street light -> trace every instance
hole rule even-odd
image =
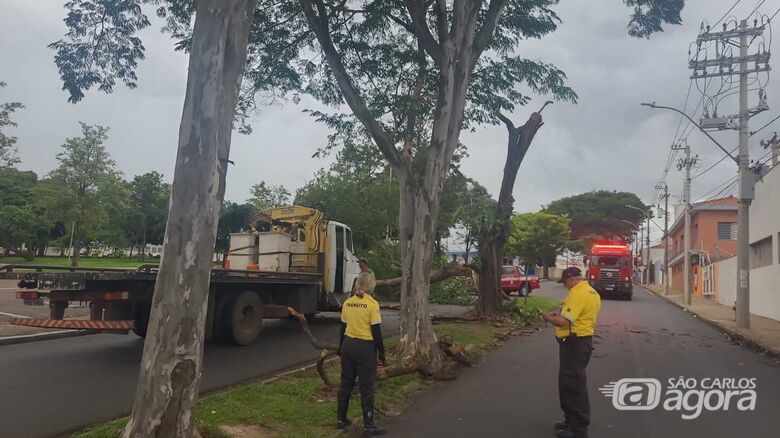
[[[655,225],[659,230],[663,231],[663,227],[659,225],[653,220],[652,213],[649,213],[644,210],[637,207],[626,204],[622,206],[627,207],[636,210],[642,213],[643,217],[647,219]],[[624,221],[630,223],[632,223],[629,221]]]
[[[657,105],[653,102],[654,103],[642,103],[639,105],[644,106],[656,109],[664,109],[673,111],[680,114],[686,118],[697,128],[703,133],[712,141],[730,158],[736,163],[739,164],[739,160],[736,158],[728,151],[716,140],[706,131],[697,123],[685,113],[675,108],[665,106]]]

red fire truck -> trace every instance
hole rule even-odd
[[[632,277],[632,265],[633,255],[631,250],[627,245],[620,243],[599,243],[593,245],[588,256],[588,262],[587,277],[591,285],[603,296],[614,296],[631,301],[633,288]]]

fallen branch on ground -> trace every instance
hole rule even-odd
[[[450,380],[455,378],[451,364],[443,364],[439,370],[431,370],[428,365],[417,363],[413,364],[401,364],[382,367],[377,370],[377,380],[384,380],[394,377],[415,373],[419,373],[428,378],[439,380]],[[332,352],[338,351],[338,346],[331,345],[322,343],[314,336],[309,327],[305,316],[288,306],[288,313],[300,323],[301,329],[313,346],[321,352],[316,365],[316,370],[326,387],[333,389],[334,385],[330,380],[324,368],[324,362]],[[472,366],[474,362],[472,352],[472,346],[463,347],[456,343],[450,335],[444,335],[438,342],[439,348],[449,357],[457,362],[466,366]]]
[[[331,388],[334,386],[330,381],[324,368],[324,363],[331,351],[333,352],[338,351],[338,346],[324,344],[315,338],[310,329],[307,321],[304,315],[301,314],[291,307],[288,307],[289,314],[294,318],[299,321],[302,330],[314,348],[321,350],[320,356],[316,364],[316,369],[326,387]]]
[[[477,284],[477,271],[469,265],[456,263],[451,263],[444,266],[441,270],[431,273],[430,279],[430,283],[436,283],[451,277],[460,276],[471,277],[473,281]],[[402,277],[397,277],[397,278],[378,280],[377,279],[376,286],[396,286],[402,283]]]

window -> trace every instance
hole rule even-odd
[[[511,267],[503,267],[503,275],[513,275],[517,272],[515,272],[515,268]]]
[[[772,253],[772,237],[769,236],[750,245],[750,268],[753,269],[771,265],[773,260]]]
[[[718,240],[737,240],[738,230],[738,224],[731,222],[718,222]]]
[[[351,252],[354,253],[352,234],[352,233],[351,229],[347,228],[346,229],[346,245],[347,249]]]
[[[593,256],[591,260],[591,266],[614,267],[621,267],[630,266],[630,261],[628,257],[601,256]]]

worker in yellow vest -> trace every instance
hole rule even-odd
[[[558,381],[560,404],[565,420],[554,425],[558,438],[587,438],[587,429],[590,423],[590,411],[586,375],[586,368],[589,362],[593,348],[592,338],[599,316],[601,304],[600,296],[582,276],[581,270],[576,267],[568,267],[563,271],[560,281],[569,292],[565,298],[560,312],[541,312],[544,320],[556,326],[555,335],[559,348],[559,377]]]
[[[338,395],[337,416],[337,427],[342,430],[351,424],[347,416],[350,397],[356,380],[358,378],[363,416],[364,436],[372,436],[384,434],[384,430],[376,426],[374,410],[374,395],[377,370],[377,363],[386,364],[385,353],[381,329],[381,318],[379,304],[372,296],[374,279],[368,272],[362,272],[356,281],[355,294],[344,302],[341,313],[341,324],[339,353],[341,360],[341,382]]]

